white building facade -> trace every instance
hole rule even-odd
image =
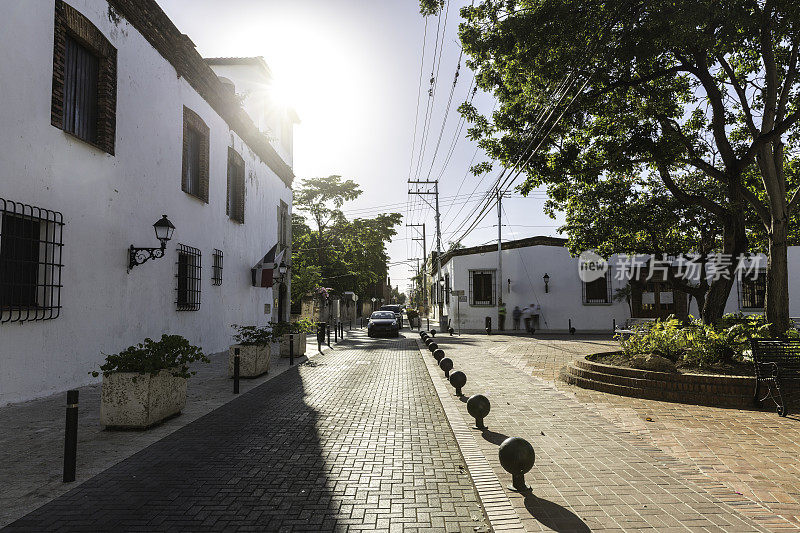
[[[153,0],[34,0],[0,3],[0,20],[4,20],[0,60],[0,235],[0,405],[24,400],[92,382],[89,372],[98,368],[107,353],[114,353],[145,338],[179,333],[209,353],[221,352],[231,343],[231,324],[264,324],[289,317],[289,280],[272,288],[253,287],[251,269],[271,247],[289,248],[292,196],[291,139],[274,139],[260,130],[231,92]],[[152,224],[166,214],[176,229],[162,256],[129,268],[129,247],[159,247]],[[288,136],[295,118],[285,112],[278,127]]]
[[[628,278],[615,274],[633,265],[622,266],[626,257],[614,256],[610,259],[607,276],[586,284],[579,275],[579,259],[570,255],[564,239],[545,237],[533,237],[502,243],[502,279],[499,278],[497,245],[487,245],[456,250],[442,257],[442,287],[438,290],[430,287],[431,309],[438,312],[438,302],[443,302],[442,317],[457,330],[484,330],[487,317],[491,317],[493,330],[498,328],[498,301],[501,297],[506,307],[505,330],[513,330],[513,311],[515,307],[532,309],[532,325],[540,332],[565,333],[573,326],[578,333],[611,333],[615,325],[621,326],[630,318],[652,318],[665,317],[671,314],[699,316],[696,300],[690,300],[686,294],[667,287],[656,273],[652,278],[633,285],[630,301],[614,299],[617,292],[628,284]],[[753,273],[735,281],[726,306],[726,313],[763,313],[766,259],[762,255],[759,268]],[[790,316],[800,316],[800,247],[789,247],[790,287]],[[432,280],[440,279],[434,269]],[[642,277],[649,273],[643,268]]]

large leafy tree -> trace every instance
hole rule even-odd
[[[461,41],[482,89],[492,92],[500,103],[491,117],[482,117],[468,104],[461,111],[474,123],[471,133],[493,158],[510,167],[522,157],[523,193],[541,185],[579,190],[577,186],[632,175],[659,179],[671,197],[686,207],[701,208],[712,215],[721,231],[719,251],[737,257],[751,249],[747,226],[750,211],[762,234],[769,254],[766,313],[775,333],[788,329],[788,280],[787,247],[791,233],[790,220],[800,206],[798,152],[800,148],[800,80],[798,76],[798,54],[800,47],[800,4],[794,0],[615,0],[481,0],[462,10]],[[711,315],[720,315],[734,280],[732,276],[711,288],[705,301]],[[438,3],[422,0],[422,14],[436,12]],[[527,151],[541,142],[541,147],[528,159]]]
[[[396,227],[402,222],[402,215],[395,213],[382,214],[374,218],[348,220],[341,209],[345,202],[357,198],[362,192],[353,180],[342,180],[340,176],[331,176],[324,178],[303,179],[295,193],[295,206],[303,215],[293,214],[293,298],[295,302],[321,285],[337,292],[351,291],[363,295],[371,293],[371,286],[386,278],[388,256],[385,245],[396,233]]]

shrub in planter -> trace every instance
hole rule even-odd
[[[233,377],[234,371],[234,360],[237,350],[240,360],[240,377],[256,377],[268,372],[271,358],[270,344],[273,340],[272,328],[260,326],[241,326],[235,324],[231,326],[237,331],[233,338],[236,343],[229,348],[228,377]]]
[[[182,411],[185,405],[187,379],[196,373],[189,370],[189,365],[195,361],[210,362],[199,347],[191,345],[188,340],[178,335],[165,335],[157,342],[149,338],[116,354],[106,355],[106,362],[100,366],[100,372],[94,371],[89,373],[96,377],[102,372],[103,377],[100,420],[102,425],[109,427],[144,429]]]
[[[294,355],[299,356],[304,355],[306,350],[307,334],[316,332],[316,323],[308,319],[301,319],[294,322],[286,322],[270,323],[271,328],[274,341],[279,343],[279,348],[281,357],[289,357],[289,334],[294,334]]]

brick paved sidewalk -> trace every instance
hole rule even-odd
[[[696,471],[693,467],[600,415],[593,405],[583,405],[574,395],[558,390],[553,383],[518,368],[496,355],[510,339],[465,336],[460,338],[443,337],[437,340],[446,353],[468,377],[465,394],[485,393],[492,401],[492,411],[486,421],[489,431],[482,434],[474,429],[479,446],[500,480],[507,484],[511,477],[498,465],[497,446],[508,436],[520,436],[531,442],[537,453],[536,465],[526,477],[533,490],[528,496],[510,493],[512,503],[526,528],[531,531],[555,529],[561,531],[635,531],[652,528],[662,531],[766,531],[754,518],[739,512],[737,499],[725,500],[689,478]],[[548,340],[549,347],[541,361],[530,361],[531,366],[544,373],[560,357],[576,356],[578,339],[565,338],[561,346],[557,340]],[[444,401],[460,403],[460,416],[451,423],[466,425],[473,423],[459,399],[451,396]],[[604,341],[589,340],[595,348]],[[436,363],[428,356],[428,365]]]
[[[493,357],[512,365],[526,374],[543,377],[570,396],[619,428],[649,442],[671,456],[689,465],[687,476],[723,500],[732,502],[740,511],[773,531],[800,531],[800,416],[778,417],[772,408],[759,411],[697,406],[631,398],[578,388],[557,380],[559,369],[575,358],[619,347],[616,343],[599,337],[557,336],[524,340],[498,336],[479,336],[468,341]]]
[[[308,363],[285,372],[281,377],[254,389],[148,447],[11,525],[8,531],[163,531],[168,530],[335,531],[481,531],[487,528],[476,494],[413,339],[372,340],[355,331],[350,339]]]

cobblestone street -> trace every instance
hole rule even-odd
[[[352,339],[242,396],[177,431],[7,527],[9,531],[170,531],[180,530],[304,531],[486,531],[487,526],[473,487],[413,339],[372,340],[357,332]]]

